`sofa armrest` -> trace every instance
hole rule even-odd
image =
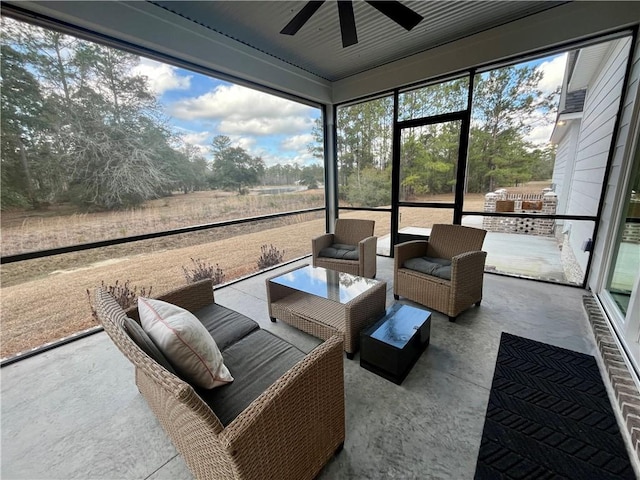
[[[313,266],[317,266],[316,264],[316,260],[321,250],[329,246],[333,243],[334,235],[335,234],[327,233],[312,239],[312,250]]]
[[[193,313],[208,305],[214,303],[214,298],[213,285],[211,279],[206,279],[180,287],[165,293],[163,295],[156,297],[159,300],[174,304]],[[139,320],[137,306],[127,310],[127,313],[132,319]]]
[[[343,342],[341,337],[333,336],[316,348],[290,369],[265,391],[225,428],[219,440],[226,445],[239,471],[245,473],[247,478],[295,478],[312,476],[307,474],[301,475],[300,468],[320,469],[345,439],[345,420],[343,354]],[[265,442],[269,442],[274,454],[265,454]],[[282,449],[286,447],[286,458],[284,462]]]

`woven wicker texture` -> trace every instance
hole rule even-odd
[[[377,239],[374,235],[375,221],[358,219],[336,219],[334,233],[328,233],[312,239],[312,248],[313,266],[325,268],[370,278],[375,278],[377,271],[377,260],[376,255]],[[347,260],[319,257],[320,250],[336,243],[358,246],[359,256],[358,260]]]
[[[168,372],[145,354],[127,335],[121,325],[126,314],[106,291],[97,289],[95,299],[99,318],[109,336],[136,368],[136,385],[196,478],[201,479],[313,479],[345,439],[343,355],[343,342],[340,336],[332,336],[290,369],[265,391],[225,428],[189,384]],[[197,310],[214,301],[211,281],[203,281],[169,293],[159,299]],[[129,311],[131,317],[137,317],[137,312]]]
[[[429,241],[409,241],[395,246],[394,257],[394,295],[404,297],[454,318],[468,307],[482,300],[482,292],[484,269],[487,254],[481,250],[486,234],[485,230],[455,225],[435,224],[432,229]],[[452,259],[452,272],[450,281],[402,267],[408,259],[423,256]]]
[[[337,334],[344,338],[344,351],[350,354],[356,353],[359,346],[360,331],[385,312],[386,300],[386,282],[380,281],[370,288],[349,302],[345,304],[303,292],[272,282],[268,278],[266,282],[270,318],[278,319],[294,327],[318,338],[325,339]]]

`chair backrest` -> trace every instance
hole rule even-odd
[[[429,250],[428,255],[433,257],[450,259],[454,256],[465,252],[474,251],[481,251],[486,232],[486,230],[458,225],[444,224],[434,224],[429,239]]]
[[[355,219],[337,219],[335,226],[334,237],[335,243],[338,243],[352,245],[357,245],[361,240],[374,235],[375,221],[373,220]]]

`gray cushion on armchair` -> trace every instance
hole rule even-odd
[[[357,246],[353,245],[350,245],[334,243],[328,247],[321,249],[319,253],[319,257],[325,257],[338,259],[355,260],[359,260],[359,254]]]
[[[406,268],[437,277],[448,280],[451,280],[451,260],[439,258],[434,258],[424,256],[426,257],[416,257],[405,261],[404,266]]]

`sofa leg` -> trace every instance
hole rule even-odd
[[[481,305],[481,301],[483,300],[480,300],[476,302],[475,305],[477,307],[479,307]]]
[[[455,316],[448,316],[449,322],[455,322],[457,317]]]
[[[350,352],[346,352],[346,355],[347,359],[352,360],[353,360],[354,357],[354,353]]]
[[[270,317],[271,322],[275,323],[276,322],[276,318],[274,317]]]
[[[337,455],[343,450],[344,446],[344,442],[341,442],[339,446],[336,449],[334,453],[334,455]]]
[[[400,296],[399,298],[399,295],[394,294],[394,300],[397,300],[395,301],[399,300]]]

